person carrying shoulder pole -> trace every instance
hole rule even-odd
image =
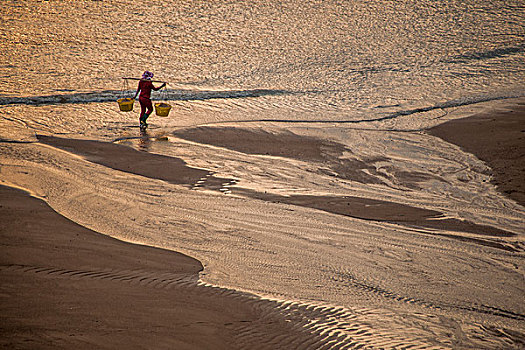
[[[141,129],[147,127],[146,119],[149,117],[153,110],[153,106],[151,100],[151,90],[157,91],[166,86],[165,82],[159,87],[154,86],[151,80],[154,76],[153,72],[145,71],[140,79],[136,93],[133,99],[135,99],[139,94],[139,102],[141,107],[141,111],[139,119]]]

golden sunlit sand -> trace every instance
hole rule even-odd
[[[394,346],[417,346],[419,340],[411,334],[392,336],[390,342],[381,342],[375,337],[366,337],[366,323],[359,322],[359,311],[346,316],[357,320],[353,326],[339,326],[333,338],[323,335],[322,330],[340,311],[328,307],[321,313],[307,306],[294,309],[278,302],[231,290],[211,287],[198,282],[198,274],[203,268],[199,261],[175,252],[127,243],[98,234],[62,217],[38,199],[32,198],[19,190],[1,187],[1,235],[3,248],[0,269],[2,277],[1,296],[1,343],[3,347],[30,348],[43,348],[59,346],[82,348],[115,348],[125,343],[129,347],[193,349],[274,348],[316,348],[328,343]],[[40,142],[78,154],[93,162],[122,171],[190,186],[206,174],[205,170],[192,168],[179,161],[113,144],[40,136]],[[278,201],[368,220],[389,221],[411,226],[426,226],[425,221],[439,213],[399,204],[369,200],[365,198],[283,197],[234,188],[232,193],[264,201]],[[476,125],[483,130],[488,127],[493,137],[483,139],[483,149],[479,150],[487,160],[498,159],[504,149],[523,150],[522,133],[512,132],[525,128],[525,115],[521,108],[496,119],[483,115],[446,123],[430,131],[435,134],[448,135],[458,131],[457,125]],[[257,153],[279,152],[280,156],[313,159],[325,158],[319,140],[304,138],[286,142],[290,149],[263,147],[254,133],[249,138],[235,137],[236,129],[229,127],[206,142]],[[513,238],[515,234],[488,227],[481,228],[473,223],[441,220],[436,222],[449,231],[470,232],[471,236],[448,236],[521,254],[524,248],[508,243],[486,240],[487,236]],[[509,158],[503,171],[493,167],[494,177],[519,197],[522,193],[523,178],[508,176],[511,170],[523,166],[523,158]],[[478,143],[480,132],[471,132],[458,143],[463,147]],[[308,319],[317,320],[309,327],[301,323]],[[514,341],[524,340],[516,333]],[[267,263],[261,255],[260,265]],[[503,149],[499,140],[506,140]],[[247,132],[240,129],[240,135]]]
[[[49,348],[262,349],[523,349],[525,342],[525,187],[524,183],[525,11],[523,0],[314,1],[292,0],[216,1],[65,1],[3,0],[0,9],[0,340],[0,348],[45,349]],[[140,81],[151,77],[153,85]]]

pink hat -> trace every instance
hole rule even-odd
[[[154,74],[152,72],[146,71],[145,71],[142,76],[142,79],[147,79],[149,80],[153,78]]]

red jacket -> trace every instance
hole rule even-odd
[[[139,100],[141,98],[145,98],[150,99],[151,95],[151,90],[153,90],[158,91],[161,87],[156,88],[150,80],[140,80],[137,90],[137,92],[140,90]]]

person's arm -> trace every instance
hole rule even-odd
[[[134,97],[133,98],[133,99],[137,99],[136,98],[140,91],[140,83],[139,81],[139,85],[138,85],[136,93]]]
[[[164,82],[161,86],[157,87],[154,87],[153,85],[153,90],[157,91],[164,87],[165,85],[166,87],[166,83]]]

